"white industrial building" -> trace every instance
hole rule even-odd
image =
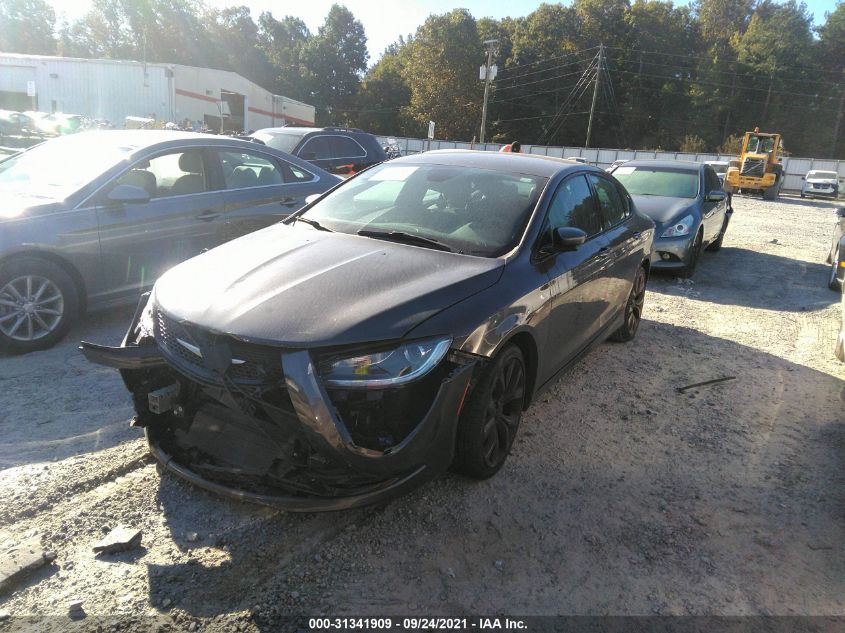
[[[229,130],[246,130],[286,125],[314,125],[315,107],[286,97],[275,95],[234,72],[172,64],[0,53],[0,109],[57,112],[83,115],[93,119],[106,119],[119,128],[127,116],[150,117],[165,121],[181,122],[187,119],[193,123],[202,122],[212,129],[220,129],[222,119],[223,128]]]

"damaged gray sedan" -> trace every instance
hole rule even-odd
[[[591,347],[605,339],[632,340],[640,323],[655,224],[637,212],[628,194],[613,177],[594,167],[546,157],[458,151],[429,153],[384,163],[355,176],[287,220],[207,252],[169,270],[141,302],[120,348],[82,342],[87,359],[119,369],[135,403],[136,425],[144,428],[153,454],[172,472],[205,488],[232,497],[300,511],[333,510],[375,503],[406,491],[450,467],[477,479],[495,475],[509,454],[522,416],[535,394]]]

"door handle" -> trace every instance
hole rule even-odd
[[[281,205],[291,207],[299,203],[299,202],[298,198],[294,197],[284,197],[280,202]]]
[[[205,221],[209,221],[219,217],[220,214],[209,209],[203,211],[199,214],[194,217],[197,219]]]

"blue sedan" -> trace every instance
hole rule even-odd
[[[713,167],[707,164],[687,161],[651,160],[632,160],[616,168],[612,173],[625,187],[632,197],[638,210],[651,218],[656,223],[652,268],[670,271],[687,279],[693,275],[703,249],[714,251],[720,250],[732,211],[727,196]]]

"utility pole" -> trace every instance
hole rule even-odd
[[[597,57],[597,64],[592,102],[589,117],[585,148],[589,148],[596,104],[600,78],[603,65],[603,44],[600,44],[599,51]]]
[[[845,109],[845,89],[843,89],[840,96],[837,116],[832,138],[831,157],[835,157],[836,148],[843,115],[843,109]]]
[[[767,125],[766,120],[769,108],[772,90],[775,73],[775,69],[773,68],[770,75],[770,81],[763,112],[762,119],[763,126]]]
[[[737,62],[734,61],[733,76],[731,86],[731,94],[724,125],[722,138],[723,142],[727,138],[730,124],[731,114],[735,96],[735,92],[737,76]]]
[[[479,140],[479,144],[484,144],[486,127],[487,109],[490,83],[491,81],[491,70],[493,55],[497,53],[498,39],[484,40],[484,44],[487,48],[487,54],[484,79],[485,83],[482,114],[482,119]]]

